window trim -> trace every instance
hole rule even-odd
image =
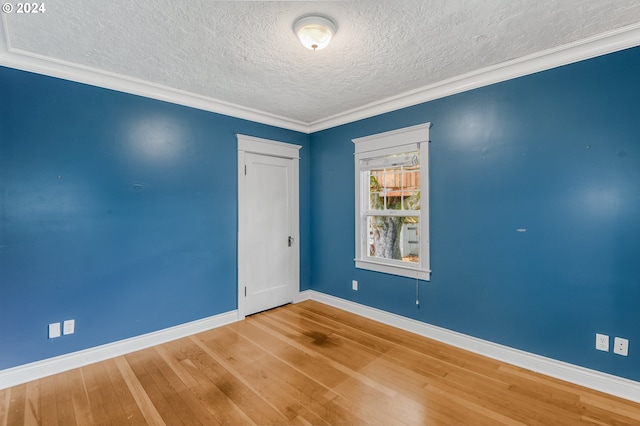
[[[354,156],[355,174],[355,267],[368,270],[429,281],[431,274],[430,266],[429,205],[429,131],[432,123],[425,123],[391,131],[353,139],[355,150]],[[415,266],[400,261],[375,258],[368,256],[367,244],[368,240],[365,213],[363,192],[368,195],[369,182],[365,182],[362,178],[364,170],[360,168],[359,161],[419,150],[420,162],[420,260],[419,265]]]

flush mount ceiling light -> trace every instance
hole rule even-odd
[[[293,27],[295,33],[299,38],[302,44],[307,48],[311,50],[320,50],[326,47],[337,30],[336,24],[326,17],[318,16],[307,16],[299,18],[294,24]]]

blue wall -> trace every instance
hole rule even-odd
[[[237,170],[236,133],[301,144],[301,289],[309,287],[310,263],[309,236],[309,135],[162,102],[6,68],[0,68],[0,370],[10,367],[146,333],[236,309],[237,287]],[[51,340],[47,339],[47,324],[75,318],[76,334]]]
[[[640,381],[640,308],[640,146],[640,48],[635,48],[468,92],[308,135],[190,108],[0,67],[0,369],[6,368],[130,337],[236,309],[236,133],[301,144],[301,290],[310,288],[505,345]],[[419,282],[421,306],[415,306],[415,280],[354,269],[353,145],[350,139],[431,121],[431,282]],[[595,332],[630,338],[629,358],[594,350]],[[76,318],[76,335],[47,340],[47,323]],[[351,279],[360,281],[360,291],[351,291]]]
[[[311,289],[323,292],[508,346],[640,381],[640,168],[640,48],[635,48],[433,101],[313,134],[311,155],[312,237]],[[421,306],[416,306],[416,281],[354,268],[354,147],[350,139],[431,121],[430,161],[432,281],[419,283]],[[630,339],[629,358],[594,350],[596,332]],[[351,291],[351,279],[359,280],[359,292]]]

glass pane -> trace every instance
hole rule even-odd
[[[420,190],[416,191],[405,191],[402,202],[404,210],[420,210]]]
[[[369,216],[367,219],[367,226],[369,238],[369,256],[373,257],[396,260],[414,263],[418,263],[420,254],[419,226],[418,217],[414,216],[397,217],[385,216]]]
[[[373,210],[382,210],[385,208],[384,203],[384,197],[383,186],[381,182],[384,178],[384,171],[375,170],[370,172],[369,177],[370,184],[369,197],[369,208]]]
[[[379,193],[380,192],[370,193],[370,198],[369,209],[374,210],[380,210],[384,209],[384,198],[383,194]]]
[[[369,194],[369,209],[374,210],[420,210],[420,164],[413,165],[397,165],[381,168],[372,169],[369,172],[370,189]],[[381,157],[384,158],[391,158],[415,155],[419,154],[415,152],[413,153],[406,153],[395,156]]]
[[[419,166],[415,166],[413,167],[403,169],[404,173],[403,184],[404,182],[404,188],[408,190],[415,189],[420,189],[420,173]]]

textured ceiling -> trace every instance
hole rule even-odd
[[[377,101],[473,71],[640,22],[640,0],[461,0],[307,1],[115,0],[61,0],[45,3],[47,10],[41,14],[4,14],[8,48],[143,80],[309,124]],[[293,35],[292,25],[296,18],[309,13],[319,13],[331,17],[338,25],[337,35],[325,50],[315,52],[305,49]]]

